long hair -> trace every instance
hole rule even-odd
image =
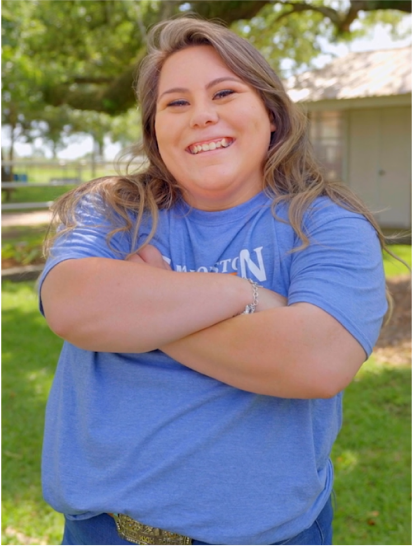
[[[91,192],[99,193],[103,198],[108,213],[112,213],[113,229],[109,236],[120,230],[131,230],[133,234],[132,241],[136,240],[143,214],[148,211],[153,219],[152,230],[144,244],[148,242],[155,232],[159,209],[171,208],[181,194],[179,185],[166,168],[159,153],[155,129],[156,104],[160,73],[164,63],[171,55],[186,48],[201,45],[209,45],[215,49],[229,69],[258,92],[276,127],[272,135],[264,166],[263,190],[273,199],[273,211],[279,202],[288,202],[288,221],[302,242],[301,248],[308,246],[309,240],[303,228],[303,214],[317,197],[326,196],[336,203],[352,211],[362,214],[376,229],[382,248],[386,249],[385,239],[373,215],[355,194],[343,184],[328,181],[324,177],[312,150],[307,131],[307,118],[300,108],[293,103],[286,92],[281,81],[261,54],[248,42],[220,24],[188,17],[184,17],[162,22],[153,27],[148,36],[148,53],[140,65],[138,82],[135,88],[142,118],[142,141],[128,150],[122,157],[129,157],[128,172],[125,176],[110,177],[94,180],[73,190],[58,200],[54,206],[54,218],[68,231],[76,225],[75,208],[81,198]],[[130,172],[131,163],[139,156],[145,156],[147,161],[138,171]],[[123,219],[123,225],[116,225],[115,217]],[[131,212],[137,221],[131,222]]]

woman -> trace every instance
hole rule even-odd
[[[387,307],[380,244],[384,241],[371,215],[346,188],[325,182],[313,160],[306,135],[305,118],[289,100],[280,81],[260,54],[246,41],[219,25],[187,18],[161,23],[151,32],[148,56],[142,64],[138,89],[143,125],[143,149],[149,160],[144,170],[132,176],[94,180],[62,198],[55,208],[60,227],[41,280],[42,309],[52,330],[65,340],[47,408],[43,461],[44,498],[67,518],[63,544],[331,544],[333,469],[328,455],[341,425],[341,394],[373,348]]]

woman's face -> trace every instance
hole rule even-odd
[[[270,141],[271,133],[275,128],[258,93],[230,70],[212,46],[193,46],[173,54],[166,60],[160,74],[155,125],[156,135],[160,153],[167,168],[181,186],[185,200],[193,207],[204,210],[222,210],[236,206],[248,200],[263,189],[263,165]]]

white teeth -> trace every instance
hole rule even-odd
[[[232,140],[227,138],[224,138],[219,141],[209,143],[209,144],[205,143],[201,145],[193,145],[190,149],[191,153],[195,155],[201,152],[208,151],[212,151],[216,149],[221,147],[226,148],[230,146],[232,142]]]

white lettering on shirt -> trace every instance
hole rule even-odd
[[[263,246],[253,249],[255,256],[250,254],[249,249],[242,249],[239,255],[233,258],[228,258],[215,263],[214,266],[209,266],[203,265],[198,267],[196,271],[201,272],[231,273],[240,271],[241,277],[254,277],[261,282],[267,280],[263,256],[262,254]],[[188,270],[187,265],[177,264],[173,266],[176,272],[187,272]],[[171,264],[171,259],[163,257],[167,262]],[[190,269],[189,272],[195,272],[196,269]]]

